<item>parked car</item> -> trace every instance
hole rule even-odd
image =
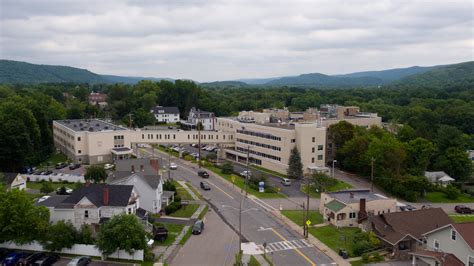
[[[60,169],[65,168],[68,164],[65,162],[59,162],[61,163],[57,163],[55,167],[56,169]]]
[[[243,171],[239,174],[243,177],[247,177],[248,174],[248,177],[251,177],[252,174],[250,170],[249,171],[245,170]]]
[[[204,228],[204,222],[201,220],[197,220],[193,226],[192,232],[194,235],[201,234]]]
[[[462,205],[456,205],[454,209],[455,209],[455,212],[462,214],[469,214],[473,213],[473,210],[470,208],[466,206]]]
[[[13,252],[9,254],[2,260],[2,266],[12,266],[16,265],[18,261],[22,258],[26,257],[30,254],[23,252]]]
[[[287,178],[283,178],[281,181],[281,183],[285,186],[290,186],[291,184],[291,180]]]
[[[79,168],[82,166],[79,164],[75,164],[73,163],[69,165],[69,169],[72,170],[74,170]]]
[[[176,170],[177,168],[177,164],[175,163],[170,163],[169,168],[172,170]]]
[[[43,201],[51,197],[51,196],[46,195],[44,196],[43,196],[37,200],[38,203]]]
[[[114,164],[105,164],[104,167],[105,170],[110,170],[114,168],[115,167]]]
[[[73,190],[70,188],[66,187],[62,186],[64,187],[60,187],[56,189],[56,194],[59,195],[68,195],[72,194]]]
[[[402,211],[411,211],[416,210],[416,207],[415,207],[411,205],[404,205],[406,206],[401,206],[400,209]]]
[[[205,171],[204,170],[200,170],[199,172],[198,170],[198,176],[199,176],[203,178],[209,178],[209,174]]]
[[[168,231],[167,228],[163,227],[153,227],[153,231],[154,239],[155,240],[162,242],[163,242],[167,239],[168,235]]]
[[[7,249],[1,248],[0,249],[0,263],[10,252],[11,254],[11,251]]]
[[[34,253],[26,257],[20,259],[17,263],[17,265],[22,266],[30,266],[34,264],[34,262],[47,255],[44,253]]]
[[[91,262],[91,258],[87,256],[80,256],[72,259],[67,265],[70,266],[85,266],[90,264]]]
[[[211,189],[208,183],[203,181],[204,182],[200,182],[200,185],[201,189],[205,190],[209,190]]]
[[[34,266],[48,266],[52,265],[57,262],[60,258],[57,254],[48,254],[45,256],[40,258],[34,262]]]

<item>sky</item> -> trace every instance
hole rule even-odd
[[[424,66],[455,63],[474,60],[474,0],[349,0],[345,1],[335,0],[228,0],[224,1],[204,0],[95,0],[0,0],[0,58],[40,64],[65,65],[88,69],[94,73],[133,76],[183,78],[199,81],[209,81],[286,76],[307,73],[341,74],[369,70],[378,70],[417,65]]]

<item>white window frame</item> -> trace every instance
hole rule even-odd
[[[440,242],[436,239],[434,239],[433,242],[433,248],[437,250],[440,249]]]

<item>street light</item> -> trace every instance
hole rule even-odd
[[[337,161],[338,160],[333,160],[332,163],[332,177],[335,178],[335,164]]]

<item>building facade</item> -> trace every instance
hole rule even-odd
[[[156,107],[151,110],[151,111],[155,117],[156,121],[160,123],[175,123],[180,121],[180,113],[178,108],[176,107],[170,107],[156,106]]]
[[[203,127],[202,130],[210,131],[215,130],[216,118],[215,114],[212,112],[203,111],[195,108],[196,107],[192,107],[188,115],[188,116],[187,120],[183,121],[181,121],[182,126],[188,129],[195,129],[199,122],[201,123]]]

